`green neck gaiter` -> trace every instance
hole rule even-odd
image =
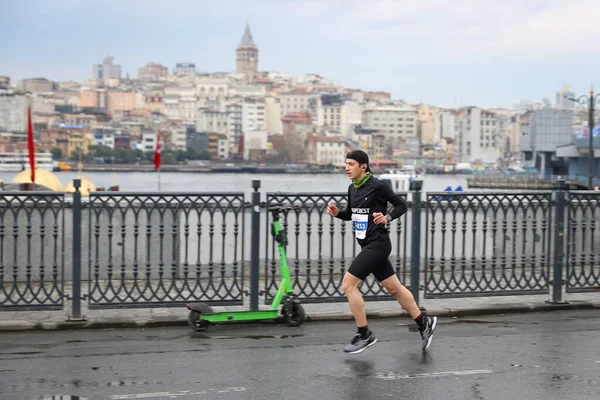
[[[357,180],[353,180],[354,187],[358,189],[359,188],[365,184],[372,175],[372,173],[371,172],[367,172],[361,179]]]

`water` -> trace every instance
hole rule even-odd
[[[350,181],[344,173],[332,174],[280,174],[194,173],[161,172],[160,177],[161,181],[160,192],[245,192],[248,200],[252,191],[252,180],[260,180],[263,197],[265,192],[283,192],[346,193]],[[82,177],[91,181],[98,187],[108,187],[112,185],[119,185],[121,191],[134,192],[158,192],[158,174],[154,172],[127,172],[123,173],[103,172],[84,172]],[[455,188],[460,185],[466,191],[468,175],[424,175],[423,180],[423,192],[443,191],[448,186]],[[79,177],[77,172],[54,172],[65,187],[71,180]],[[6,182],[11,182],[17,172],[0,172],[0,178]]]

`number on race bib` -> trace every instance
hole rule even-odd
[[[357,239],[365,239],[368,226],[368,214],[353,214],[352,219],[354,226],[355,231],[355,235]]]

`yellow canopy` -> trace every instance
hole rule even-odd
[[[42,185],[54,191],[58,192],[63,191],[63,186],[59,179],[51,172],[44,169],[36,168],[35,171],[35,183]],[[31,178],[31,169],[26,169],[15,176],[12,182],[15,183],[32,183]]]
[[[81,181],[81,186],[79,190],[83,196],[87,196],[88,195],[92,192],[96,191],[96,186],[90,181],[86,179],[80,177]],[[65,189],[65,192],[71,193],[75,192],[75,189],[73,185],[73,181],[71,180],[67,185]]]

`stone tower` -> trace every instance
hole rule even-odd
[[[252,82],[256,79],[258,70],[258,49],[253,40],[249,25],[247,22],[242,39],[236,50],[236,72],[245,75],[248,81]]]

